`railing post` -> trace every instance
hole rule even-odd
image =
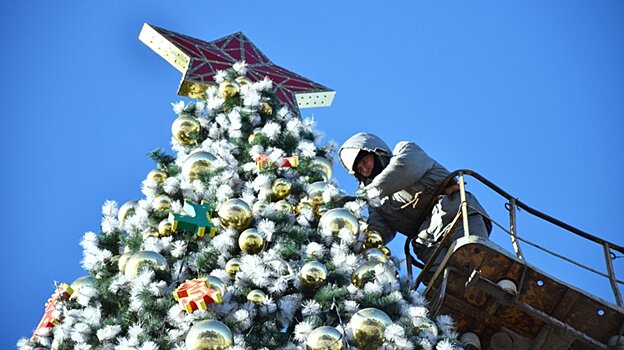
[[[466,196],[465,188],[464,175],[462,171],[460,171],[458,176],[459,182],[460,191],[461,207],[462,212],[463,224],[464,236],[467,237],[470,235],[469,229],[468,216],[468,206]]]
[[[522,250],[517,239],[516,215],[516,203],[515,198],[509,198],[509,205],[510,227],[510,236],[513,248],[518,258],[525,260]]]
[[[603,245],[605,258],[611,286],[613,290],[617,305],[623,307],[622,297],[617,284],[615,275],[611,259],[611,250],[608,242],[604,242]]]

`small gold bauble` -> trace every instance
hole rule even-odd
[[[427,331],[437,336],[439,332],[437,325],[431,320],[427,318],[421,317],[423,318],[420,318],[422,322],[418,323],[420,324],[415,325],[415,334],[419,334],[423,331]]]
[[[214,166],[214,162],[218,159],[209,152],[201,151],[192,154],[185,160],[182,166],[182,172],[185,177],[190,181],[195,180],[201,172],[212,170]]]
[[[287,197],[291,192],[292,187],[291,183],[287,180],[283,178],[278,178],[273,182],[272,187],[272,192],[274,196],[278,199],[283,199]]]
[[[301,270],[299,275],[301,281],[304,286],[311,288],[317,288],[321,286],[325,283],[327,279],[328,271],[325,265],[317,261],[312,261],[304,264]]]
[[[387,262],[388,258],[385,254],[384,252],[377,248],[368,248],[370,249],[366,249],[363,253],[365,259],[370,262],[384,263]]]
[[[240,86],[237,82],[230,80],[225,80],[219,84],[219,94],[226,99],[232,98],[238,94],[240,90]]]
[[[282,212],[287,213],[292,213],[294,209],[294,208],[292,204],[286,200],[281,200],[275,203],[275,209]]]
[[[262,132],[262,128],[255,128],[251,134],[249,135],[248,139],[248,143],[250,143],[250,144],[254,141],[256,136],[260,133]]]
[[[235,80],[239,85],[241,88],[246,87],[252,84],[252,81],[248,78],[244,76],[240,76],[236,78],[235,79]]]
[[[214,320],[202,320],[193,325],[188,332],[185,340],[186,350],[225,350],[233,345],[233,335],[230,329],[222,322]]]
[[[317,218],[319,218],[321,217],[331,209],[329,207],[325,205],[320,205],[322,206],[315,207],[314,212]]]
[[[379,265],[383,268],[381,277],[389,281],[396,281],[396,271],[392,267],[382,264],[375,262],[366,262],[358,267],[352,274],[352,278],[351,280],[352,284],[359,288],[363,288],[366,283],[371,282],[376,278],[375,268]]]
[[[297,204],[296,208],[296,212],[297,214],[301,214],[301,211],[304,210],[308,210],[312,212],[314,212],[314,208],[312,204],[310,202],[306,201],[301,201]]]
[[[139,275],[143,266],[148,265],[156,272],[169,272],[169,267],[167,261],[162,255],[156,252],[152,251],[140,251],[133,254],[128,260],[124,272],[125,276],[129,279],[133,279]]]
[[[199,121],[194,117],[186,115],[182,115],[174,120],[171,128],[174,138],[181,144],[185,145],[196,144],[199,136],[201,128]]]
[[[324,181],[329,181],[332,177],[333,173],[332,164],[328,159],[321,157],[315,157],[312,162],[313,166],[322,172],[323,174]]]
[[[222,226],[227,227],[234,228],[239,231],[246,229],[250,224],[252,220],[252,211],[248,204],[241,199],[229,199],[220,206],[218,213]]]
[[[159,237],[160,236],[170,236],[172,232],[172,224],[168,219],[164,219],[159,223],[158,228]]]
[[[364,245],[364,248],[376,248],[384,244],[383,238],[381,234],[377,231],[367,231],[366,233],[366,237]]]
[[[273,109],[269,103],[267,102],[262,102],[259,109],[260,114],[267,116],[269,116],[273,114]]]
[[[121,273],[124,273],[129,259],[134,253],[132,252],[126,252],[119,257],[118,264],[118,268]]]
[[[224,282],[219,278],[215,276],[208,276],[208,281],[210,288],[216,290],[223,296],[226,290],[226,286]]]
[[[323,193],[329,188],[329,184],[326,182],[320,181],[310,184],[307,188],[307,192],[309,200],[312,204],[312,205],[316,207],[326,203],[323,198]]]
[[[363,350],[376,350],[382,347],[385,339],[384,333],[387,326],[393,323],[388,315],[382,311],[374,308],[365,308],[355,313],[349,322],[349,325],[353,332],[353,336],[352,341],[357,347]]]
[[[147,178],[147,179],[155,182],[159,184],[162,184],[167,177],[167,173],[162,170],[158,169],[153,169],[148,173]]]
[[[247,298],[247,300],[252,302],[256,304],[261,304],[266,299],[266,295],[262,290],[256,289],[248,293]]]
[[[327,326],[322,326],[315,329],[307,336],[306,341],[306,350],[342,350],[344,349],[342,332],[341,334],[335,327]]]
[[[269,204],[263,201],[256,201],[253,206],[252,209],[254,215],[259,216],[263,216],[269,206]]]
[[[335,208],[337,209],[332,209],[323,214],[320,220],[319,225],[324,231],[329,231],[335,236],[341,229],[346,228],[352,235],[357,235],[359,231],[359,223],[357,219],[348,209],[342,208]]]
[[[78,278],[73,282],[72,282],[70,286],[73,291],[72,297],[77,297],[79,292],[82,288],[87,286],[92,287],[96,281],[95,277],[91,276],[83,276]]]
[[[257,254],[263,249],[264,245],[264,235],[254,228],[249,228],[242,232],[240,236],[238,241],[240,249],[244,252],[248,254]]]
[[[379,246],[378,249],[384,253],[387,257],[391,257],[392,254],[391,253],[390,249],[385,246],[381,245],[383,246]]]
[[[236,258],[232,258],[227,262],[225,266],[225,270],[232,279],[234,279],[237,272],[241,271],[241,266],[242,262],[240,259]]]
[[[170,197],[166,195],[159,195],[152,201],[152,205],[155,210],[160,211],[165,211],[170,209],[171,207],[172,201]]]
[[[134,215],[135,212],[138,207],[138,201],[134,200],[132,200],[123,204],[120,208],[118,212],[118,219],[120,223],[120,224],[123,228],[125,221],[130,215]]]

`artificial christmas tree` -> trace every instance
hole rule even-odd
[[[332,182],[331,160],[335,147],[332,143],[321,145],[312,120],[302,118],[297,110],[292,110],[294,99],[277,95],[283,86],[267,78],[250,74],[247,63],[238,60],[231,68],[215,71],[213,84],[202,81],[201,99],[188,103],[180,102],[173,105],[177,116],[172,125],[174,157],[159,151],[150,153],[157,165],[142,184],[143,199],[119,205],[107,200],[102,209],[101,233],[87,232],[83,238],[84,258],[81,264],[90,274],[63,288],[71,293],[56,292],[46,308],[46,319],[31,338],[18,341],[19,349],[239,349],[460,349],[451,318],[443,316],[430,320],[425,299],[412,289],[409,281],[398,278],[397,259],[391,256],[377,232],[366,231],[363,200],[346,196]]]

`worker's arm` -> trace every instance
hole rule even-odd
[[[434,164],[434,160],[427,155],[419,146],[412,142],[403,141],[397,144],[390,159],[389,164],[364,188],[367,190],[374,188],[379,189],[380,193],[379,198],[383,198],[403,189],[419,181]]]

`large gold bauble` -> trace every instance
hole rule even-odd
[[[287,213],[292,213],[294,210],[294,208],[292,204],[286,200],[281,200],[275,203],[275,209],[282,212]]]
[[[306,350],[344,350],[343,338],[342,334],[335,327],[327,326],[322,326],[315,329],[307,336],[306,341]]]
[[[225,227],[234,228],[241,231],[249,227],[252,220],[252,211],[248,204],[241,199],[229,199],[220,206],[218,213],[221,223]]]
[[[162,184],[167,177],[167,173],[162,170],[158,169],[153,169],[148,173],[147,178],[147,179],[155,182],[159,184]]]
[[[182,166],[182,172],[185,177],[190,181],[195,180],[201,172],[208,171],[214,168],[214,162],[218,159],[209,152],[201,151],[192,154],[185,160]]]
[[[170,223],[168,219],[164,219],[159,223],[158,228],[158,232],[160,236],[170,236],[172,232],[172,226],[171,221]]]
[[[247,300],[252,302],[256,304],[260,304],[263,303],[266,298],[266,294],[261,290],[257,289],[250,291],[247,296]]]
[[[202,320],[193,325],[187,334],[185,341],[186,349],[189,350],[225,350],[233,345],[233,335],[230,329],[222,322],[215,320]]]
[[[304,264],[299,274],[302,284],[307,287],[312,288],[317,288],[321,286],[325,283],[327,279],[328,271],[325,265],[317,261],[312,261]]]
[[[257,254],[263,249],[264,245],[264,238],[263,234],[259,232],[256,228],[249,228],[242,232],[240,236],[238,241],[240,249],[244,252],[248,254]]]
[[[259,216],[263,216],[268,208],[269,208],[269,204],[268,203],[261,200],[255,202],[252,208],[253,214],[254,215]]]
[[[208,276],[208,281],[210,288],[216,290],[223,296],[226,290],[226,286],[224,282],[219,278],[215,276]]]
[[[196,144],[199,136],[201,128],[199,121],[194,117],[186,115],[182,115],[174,120],[171,128],[174,138],[181,144],[185,145]]]
[[[315,207],[325,204],[323,197],[323,193],[329,188],[329,183],[322,181],[321,181],[310,184],[307,189],[307,192],[309,200]]]
[[[118,212],[118,219],[120,223],[121,226],[123,227],[124,224],[126,219],[131,215],[133,215],[138,207],[138,201],[134,200],[132,200],[123,204],[120,208]]]
[[[272,187],[272,192],[274,196],[278,199],[283,199],[285,198],[291,193],[292,187],[291,183],[287,180],[283,178],[278,178],[273,182]]]
[[[235,81],[229,80],[225,80],[219,84],[219,94],[226,99],[227,99],[231,98],[239,94],[240,89],[240,84]]]
[[[241,267],[242,261],[238,258],[232,258],[227,262],[225,266],[225,270],[232,279],[234,279],[236,275],[240,270],[241,272]]]
[[[273,113],[273,109],[271,105],[267,102],[262,102],[259,109],[260,114],[264,115],[265,116],[271,116]]]
[[[118,268],[121,273],[124,273],[129,259],[134,253],[135,252],[126,252],[119,257],[118,264]]]
[[[348,209],[342,208],[338,208],[327,211],[321,218],[319,224],[324,231],[328,230],[335,236],[341,229],[346,228],[352,235],[357,235],[359,231],[359,223],[357,219]]]
[[[323,157],[315,157],[312,162],[313,166],[320,170],[323,174],[324,181],[329,181],[332,177],[333,173],[332,162],[327,159]]]
[[[166,195],[162,194],[164,195],[160,195],[153,199],[152,204],[153,208],[158,211],[162,212],[170,209],[171,207],[172,201],[170,197]]]
[[[367,231],[366,234],[366,238],[364,244],[364,248],[376,248],[384,244],[384,241],[382,235],[377,231]]]
[[[392,267],[382,264],[375,262],[366,262],[353,271],[351,281],[356,287],[361,288],[368,282],[372,282],[375,278],[375,269],[377,265],[383,266],[383,270],[382,274],[385,279],[389,281],[396,281],[396,272]]]
[[[70,286],[73,291],[72,297],[76,297],[78,296],[78,292],[84,287],[88,286],[92,287],[96,281],[95,277],[91,276],[83,276],[78,278],[73,282],[72,282]]]
[[[156,252],[152,251],[140,251],[131,255],[126,264],[124,272],[125,276],[129,279],[133,279],[138,276],[141,270],[144,265],[149,265],[156,272],[169,272],[169,267],[167,261],[162,255]]]
[[[246,87],[252,84],[252,81],[248,78],[244,76],[240,76],[236,78],[235,79],[235,80],[239,85],[241,88]]]
[[[384,252],[377,248],[368,248],[370,249],[366,249],[363,253],[365,259],[370,262],[383,263],[387,262],[388,258]]]
[[[385,339],[384,334],[386,327],[392,324],[392,320],[387,314],[380,310],[373,308],[365,308],[355,313],[349,322],[349,325],[353,332],[352,342],[359,348],[363,350],[377,350],[382,347]]]

